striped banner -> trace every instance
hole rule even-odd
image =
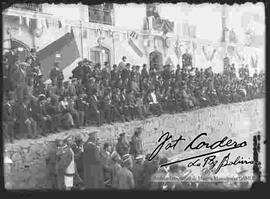
[[[128,42],[131,47],[134,51],[139,57],[143,57],[143,53],[142,52],[132,40],[133,39],[129,39],[129,41]]]

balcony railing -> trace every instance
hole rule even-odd
[[[22,4],[14,4],[10,7],[15,8],[17,8],[25,10],[35,11],[37,12],[41,12],[42,8],[40,4],[26,3]]]

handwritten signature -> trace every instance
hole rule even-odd
[[[201,166],[201,163],[199,163],[199,158],[207,156],[204,160],[203,168],[208,163],[212,168],[216,166],[218,162],[214,154],[226,151],[228,151],[247,146],[247,142],[245,141],[238,143],[230,139],[226,136],[222,139],[210,144],[210,143],[203,141],[199,141],[203,136],[207,136],[207,133],[201,133],[196,137],[185,147],[184,151],[191,150],[195,150],[206,149],[215,150],[210,152],[180,160],[170,162],[160,165],[160,167],[168,166],[174,164],[190,160],[196,159],[196,162],[193,161],[188,164],[189,167],[194,166]],[[168,150],[172,148],[174,150],[177,145],[180,141],[184,141],[186,140],[181,134],[178,139],[173,140],[172,136],[169,132],[165,132],[158,140],[159,144],[153,151],[148,158],[149,161],[153,160],[159,153],[163,149]],[[235,161],[229,162],[230,153],[228,153],[223,159],[218,166],[215,171],[217,174],[221,168],[225,166],[240,164],[253,164],[253,161],[248,161],[238,160],[242,157],[238,156]],[[215,149],[220,149],[216,151]]]

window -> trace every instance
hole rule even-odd
[[[14,4],[10,7],[16,8],[28,10],[35,11],[39,11],[40,13],[41,9],[41,5],[39,4],[28,3],[25,3],[21,4]]]
[[[100,63],[103,68],[104,62],[106,62],[110,63],[110,50],[102,46],[98,46],[93,48],[90,50],[90,60],[95,64]]]
[[[13,39],[11,40],[10,41],[11,45],[11,49],[17,49],[16,53],[17,53],[19,61],[22,62],[24,62],[25,61],[27,56],[28,56],[30,52],[28,51],[30,50],[28,46],[22,42],[14,39]]]
[[[91,6],[88,7],[89,13],[89,21],[95,23],[99,23],[109,25],[113,25],[112,12],[113,14],[113,4],[105,3],[104,4]]]

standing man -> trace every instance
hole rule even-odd
[[[22,100],[25,95],[27,95],[27,78],[26,67],[29,65],[26,63],[22,63],[18,66],[20,67],[12,73],[11,81],[14,83],[15,87],[16,99],[21,100]]]
[[[132,171],[134,177],[135,187],[136,189],[140,189],[142,184],[143,166],[144,160],[144,156],[142,155],[138,155],[135,159],[134,165]]]
[[[142,141],[141,137],[142,129],[143,128],[139,127],[135,129],[135,132],[131,139],[130,146],[130,154],[134,156],[135,158],[139,155],[142,155],[143,153]]]
[[[62,70],[60,69],[59,62],[55,62],[54,64],[54,68],[50,71],[49,76],[52,82],[58,83],[56,84],[58,85],[60,84],[61,86],[64,79],[64,76]]]
[[[83,146],[83,163],[84,179],[84,183],[85,189],[95,189],[104,188],[104,181],[103,172],[102,161],[100,151],[97,145],[97,131],[96,131],[89,133],[89,137],[87,141]]]
[[[135,186],[134,178],[132,173],[131,171],[132,167],[133,167],[131,158],[129,157],[124,160],[123,161],[123,168],[120,169],[119,174],[119,185],[118,189],[133,189]]]
[[[127,57],[125,55],[124,57],[123,55],[122,60],[119,64],[118,67],[118,71],[121,72],[122,72],[122,71],[126,66]]]
[[[118,141],[116,145],[116,150],[117,152],[120,156],[121,157],[126,154],[129,154],[130,147],[128,142],[127,141],[126,136],[125,138],[125,133],[121,133],[119,139],[118,137]]]

